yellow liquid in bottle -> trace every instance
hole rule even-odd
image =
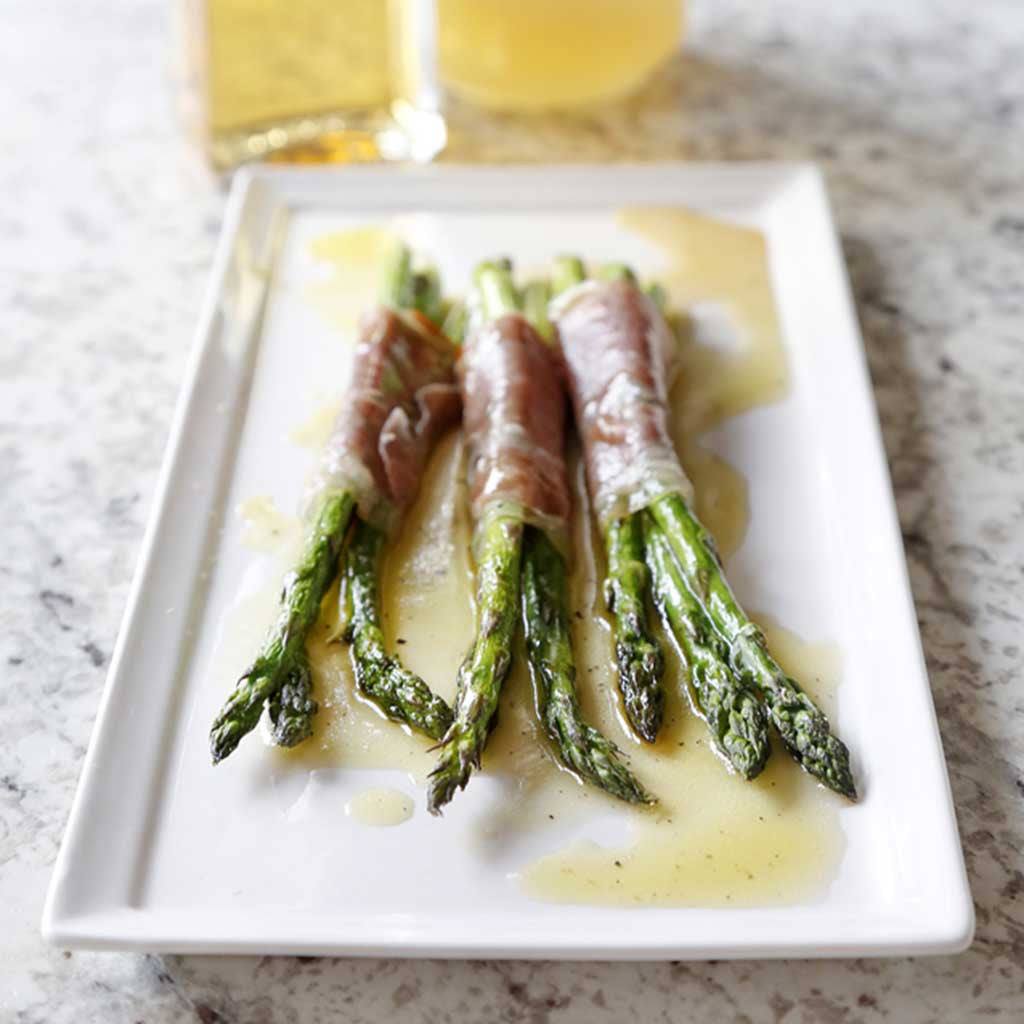
[[[384,106],[390,98],[388,3],[377,0],[208,0],[206,33],[208,118],[213,132],[237,129],[279,118],[288,118],[329,111]]]
[[[227,169],[249,160],[264,158],[289,162],[346,162],[387,159],[428,160],[440,150],[445,140],[443,123],[432,107],[423,106],[425,80],[419,44],[427,16],[417,0],[183,0],[191,86],[186,96],[186,110],[198,130],[214,168]]]
[[[684,25],[682,0],[450,0],[438,0],[438,55],[441,80],[456,93],[481,105],[498,109],[537,110],[586,104],[627,93],[678,46]]]

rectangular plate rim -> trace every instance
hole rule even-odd
[[[213,342],[220,296],[246,206],[254,194],[263,189],[284,209],[301,208],[312,186],[319,203],[328,200],[352,206],[353,189],[382,189],[381,208],[395,208],[384,185],[400,179],[437,190],[468,183],[485,191],[502,182],[554,182],[561,188],[590,179],[592,189],[610,188],[611,180],[626,193],[643,181],[678,190],[681,179],[698,188],[708,182],[742,191],[759,177],[780,189],[797,182],[813,189],[827,236],[825,258],[840,293],[836,297],[860,358],[862,379],[855,385],[866,403],[871,436],[862,438],[883,476],[893,535],[885,539],[901,558],[904,609],[915,624],[913,634],[931,716],[928,733],[941,758],[941,739],[927,678],[878,419],[848,279],[820,170],[814,163],[762,161],[747,163],[488,166],[453,165],[381,168],[247,168],[236,175],[164,456],[139,557],[89,745],[44,907],[41,933],[46,941],[65,948],[156,950],[166,952],[316,954],[587,959],[679,959],[938,955],[958,952],[970,945],[974,930],[974,911],[959,843],[951,792],[943,760],[940,815],[947,816],[959,871],[942,913],[921,916],[917,927],[896,921],[872,923],[877,932],[840,940],[804,927],[800,936],[760,941],[623,943],[621,939],[593,936],[585,943],[554,939],[468,942],[451,936],[427,942],[415,935],[360,928],[360,940],[322,928],[306,939],[230,928],[205,928],[206,938],[160,922],[160,913],[131,908],[69,911],[62,902],[74,882],[74,852],[89,830],[84,809],[95,783],[96,767],[110,722],[117,716],[116,693],[125,683],[124,651],[138,618],[140,598],[153,571],[168,493],[182,457],[182,436],[195,407],[203,355]],[[753,913],[750,909],[656,908],[609,908],[621,914],[727,915]],[[460,191],[454,206],[473,205],[472,197]],[[764,917],[783,907],[757,910]]]

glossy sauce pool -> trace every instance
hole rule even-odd
[[[590,522],[578,452],[569,459],[574,495],[571,595],[579,690],[585,714],[628,754],[633,771],[660,802],[652,809],[632,809],[581,783],[560,767],[535,716],[531,684],[520,655],[504,687],[497,727],[484,754],[483,771],[507,773],[516,783],[513,798],[502,801],[479,825],[481,843],[510,829],[541,830],[601,814],[627,817],[627,841],[615,848],[578,840],[516,870],[524,892],[545,901],[614,905],[754,906],[812,901],[836,875],[843,845],[837,814],[842,802],[800,771],[775,738],[768,767],[754,783],[732,776],[710,746],[706,725],[694,714],[677,657],[667,644],[667,719],[657,743],[649,747],[634,739],[624,725],[616,687],[611,633],[600,594],[604,558]],[[726,558],[741,545],[749,516],[746,483],[736,469],[700,446],[700,435],[727,418],[786,395],[787,371],[770,285],[763,240],[759,233],[676,209],[622,211],[621,224],[660,246],[666,262],[658,277],[669,289],[673,307],[694,308],[727,325],[728,345],[705,345],[701,317],[680,323],[681,355],[672,398],[674,433],[683,462],[697,489],[697,512],[715,535]],[[463,501],[461,439],[452,431],[434,452],[420,495],[385,558],[382,576],[387,643],[445,699],[453,698],[457,669],[473,638],[473,606],[470,528]],[[421,788],[433,763],[429,742],[387,721],[354,691],[347,648],[337,640],[337,589],[328,594],[309,645],[320,709],[312,738],[293,751],[269,747],[266,755],[298,771],[328,765],[405,770]],[[838,651],[829,644],[808,644],[755,611],[781,664],[831,713],[842,669]],[[237,674],[275,614],[277,585],[239,602],[224,627],[220,661],[228,675]],[[248,543],[274,558],[282,575],[296,552],[300,536],[298,521],[277,513],[269,499],[257,497],[243,504]],[[386,233],[364,228],[318,239],[313,253],[329,264],[335,281],[357,262],[363,275],[383,251]],[[325,285],[309,295],[339,326],[352,325],[352,303]],[[316,410],[291,438],[313,448],[324,442],[333,417],[329,408]],[[351,817],[372,815],[376,798],[370,794]],[[393,800],[383,818],[404,820]]]

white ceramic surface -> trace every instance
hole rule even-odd
[[[799,165],[663,165],[657,168],[579,169],[263,170],[237,181],[139,569],[47,905],[43,933],[60,946],[162,950],[625,959],[909,954],[961,950],[972,935],[973,917],[864,359],[821,180],[814,168]],[[494,780],[476,780],[443,822],[430,819],[419,806],[411,822],[383,837],[351,830],[337,810],[357,787],[400,782],[402,773],[273,780],[252,741],[215,773],[206,759],[206,728],[226,685],[208,673],[218,619],[252,561],[226,511],[249,494],[273,493],[283,507],[293,506],[309,466],[284,439],[324,380],[343,378],[342,351],[301,293],[312,272],[307,240],[336,226],[388,220],[437,260],[446,279],[463,279],[473,263],[499,246],[523,262],[543,262],[567,239],[596,259],[626,259],[643,270],[656,270],[660,254],[615,226],[612,210],[633,203],[678,203],[761,228],[768,238],[774,285],[792,370],[792,392],[784,402],[737,418],[716,431],[711,444],[745,472],[757,512],[745,544],[729,565],[741,597],[807,637],[826,637],[841,645],[845,671],[839,698],[840,729],[853,750],[865,799],[840,813],[848,850],[828,896],[813,905],[766,909],[614,909],[549,905],[527,900],[506,873],[543,849],[527,839],[501,865],[485,861],[461,840],[461,826],[497,797]],[[279,897],[301,856],[303,883]],[[411,848],[421,851],[416,871],[397,872]],[[278,827],[301,795],[307,812]],[[399,880],[381,897],[375,874]],[[797,541],[807,554],[793,565]],[[428,870],[436,885],[419,884]]]

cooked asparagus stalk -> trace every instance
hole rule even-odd
[[[664,535],[652,518],[644,516],[647,558],[651,568],[654,598],[666,627],[677,639],[681,653],[690,673],[690,679],[697,703],[718,749],[738,773],[748,780],[757,776],[763,768],[769,753],[765,715],[755,693],[730,667],[727,647],[708,619],[699,603],[685,583]]]
[[[576,669],[571,645],[565,560],[546,534],[532,527],[527,530],[523,559],[523,617],[527,651],[541,717],[566,766],[606,791],[629,802],[655,803],[621,762],[618,747],[583,719],[576,691]],[[553,289],[548,282],[541,280],[528,283],[523,296],[524,313],[540,336],[551,344],[555,333],[547,312]],[[632,580],[637,570],[642,574],[639,582],[640,608],[643,613],[643,583],[646,570],[641,560],[631,569],[622,567],[623,578]],[[649,722],[651,709],[635,709],[639,721]],[[655,644],[645,654],[660,659],[660,651]],[[635,629],[636,651],[640,651],[640,640]],[[660,719],[660,706],[655,712]]]
[[[522,514],[505,501],[487,506],[484,513],[477,599],[481,619],[475,644],[460,670],[454,722],[441,747],[441,757],[431,779],[427,805],[435,814],[469,778],[472,768],[478,766],[497,706],[501,687],[510,663],[510,648],[514,639],[516,607],[521,599],[531,671],[537,686],[538,710],[563,762],[571,769],[615,795],[632,802],[647,802],[651,799],[618,760],[616,747],[583,720],[575,689],[575,672],[569,635],[564,559],[540,528],[524,525]],[[528,302],[535,334],[523,326],[534,347],[546,324],[547,288],[539,282],[530,286],[522,304],[512,281],[510,264],[492,261],[477,268],[471,304],[484,324],[517,312]],[[500,336],[502,345],[532,344],[529,339],[512,333]],[[557,461],[560,489],[565,485],[558,426]],[[562,415],[560,406],[555,409],[558,425]],[[557,403],[562,400],[559,393],[550,396]],[[515,387],[510,379],[501,386]]]
[[[613,521],[603,532],[607,566],[604,593],[606,605],[613,619],[619,687],[628,721],[637,735],[650,744],[655,741],[663,719],[664,697],[661,681],[664,669],[664,657],[660,646],[648,627],[646,603],[648,572],[644,560],[642,527],[637,513]],[[560,293],[586,280],[584,263],[576,257],[564,256],[556,260],[554,270],[556,293]],[[603,279],[633,279],[632,272],[623,264],[611,264],[601,270]]]
[[[635,500],[636,491],[652,481],[627,472],[623,484],[622,466],[631,467],[649,453],[656,467],[653,480],[663,493],[650,495],[646,561],[653,572],[661,607],[687,658],[699,703],[719,743],[739,771],[751,778],[761,769],[768,749],[756,717],[735,678],[755,690],[791,753],[807,771],[838,792],[854,799],[855,793],[846,747],[833,735],[825,716],[771,657],[761,631],[744,614],[727,583],[711,537],[692,513],[683,494],[685,480],[672,449],[666,423],[667,394],[664,361],[670,336],[662,320],[663,290],[648,288],[646,304],[628,267],[613,264],[600,273],[607,283],[558,317],[578,418],[589,421],[585,443],[607,446],[627,441],[632,444],[631,458],[614,462],[620,472],[610,492],[612,500]],[[621,356],[612,366],[636,391],[620,390],[597,422],[583,397],[598,389],[602,400],[608,399],[609,380],[588,380],[591,341],[603,345],[602,357]],[[578,280],[583,273],[580,261],[564,257],[555,267],[562,280]]]
[[[605,601],[613,620],[619,687],[628,721],[635,732],[649,744],[655,741],[663,719],[664,695],[661,681],[664,669],[663,651],[648,629],[646,603],[649,575],[645,559],[643,533],[638,513],[612,522],[605,532],[607,571],[604,589]]]
[[[856,799],[856,791],[849,765],[849,755],[846,746],[832,732],[827,718],[794,680],[786,675],[769,653],[764,634],[744,613],[727,582],[712,538],[680,495],[670,494],[651,504],[650,513],[668,544],[689,587],[729,645],[733,664],[757,690],[766,705],[769,717],[792,755],[805,770],[830,788],[851,799]]]
[[[477,525],[478,562],[476,596],[478,623],[473,646],[459,669],[454,718],[440,746],[438,762],[430,776],[426,806],[436,815],[468,781],[473,769],[477,768],[491,731],[502,686],[511,663],[511,649],[515,634],[524,525],[520,514],[500,502],[487,507],[482,521]],[[487,322],[517,309],[518,302],[508,265],[498,261],[481,263],[474,273],[471,307],[476,318]]]
[[[457,789],[464,788],[474,768],[479,768],[481,756],[492,728],[501,688],[509,669],[517,619],[523,523],[518,515],[509,513],[500,506],[492,506],[479,528],[480,559],[478,564],[476,595],[478,626],[473,646],[460,668],[453,720],[441,744],[438,762],[430,777],[427,806],[433,815],[450,801]]]
[[[525,316],[543,340],[551,344],[554,339],[554,328],[549,319],[548,308],[552,294],[552,288],[550,282],[542,279],[533,281],[527,284],[523,291],[522,308]]]
[[[394,721],[403,722],[437,740],[441,739],[451,722],[452,714],[447,704],[431,690],[421,678],[404,667],[398,657],[387,653],[380,623],[378,577],[380,557],[385,541],[384,533],[358,520],[344,555],[343,583],[340,592],[346,607],[345,641],[350,644],[352,662],[357,686],[361,692],[375,703]]]
[[[282,611],[256,659],[242,677],[213,724],[210,737],[212,759],[215,764],[230,754],[244,736],[256,726],[268,701],[275,741],[284,746],[294,746],[311,734],[311,718],[318,707],[310,695],[310,674],[305,649],[306,635],[318,617],[323,597],[333,581],[346,531],[353,512],[354,500],[349,494],[332,494],[325,499],[307,539],[303,554],[295,570],[286,578],[282,595]]]
[[[468,312],[464,302],[454,302],[448,310],[442,325],[442,332],[457,345],[461,345],[465,335],[467,327]]]
[[[554,295],[559,295],[585,280],[586,276],[585,266],[580,258],[572,255],[563,255],[556,258],[554,262],[552,276],[552,287]]]
[[[317,705],[312,696],[312,676],[305,648],[306,636],[319,615],[321,601],[335,578],[344,541],[356,504],[356,496],[344,487],[331,486],[325,490],[297,568],[287,577],[282,594],[282,611],[255,661],[241,678],[213,724],[210,739],[214,764],[232,752],[243,736],[256,726],[265,705],[270,715],[273,739],[281,746],[294,746],[310,735]],[[380,297],[382,306],[391,311],[411,309],[427,315],[441,315],[440,281],[433,269],[414,274],[410,249],[397,244],[387,258]],[[375,430],[358,427],[365,435],[360,442],[375,450],[378,440]],[[384,312],[377,323],[400,324],[393,312]],[[364,613],[359,622],[365,628],[367,617]],[[371,374],[379,369],[372,359]]]
[[[565,563],[562,555],[543,531],[528,526],[524,545],[522,576],[522,605],[527,654],[537,697],[537,709],[548,734],[555,743],[561,760],[570,769],[612,795],[631,803],[655,803],[623,764],[618,747],[584,720],[575,685],[576,671],[571,643]]]

